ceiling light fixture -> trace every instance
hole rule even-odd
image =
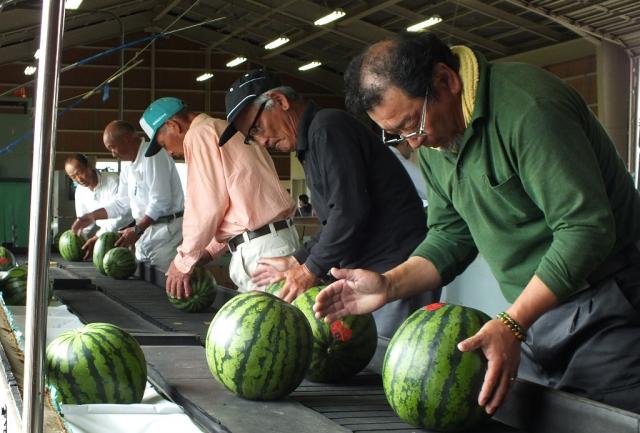
[[[316,20],[314,23],[317,26],[322,26],[337,20],[345,16],[346,14],[343,10],[339,9],[337,9],[329,14]]]
[[[37,59],[39,59],[40,55],[40,49],[38,48],[34,54],[34,58]]]
[[[290,40],[289,38],[285,37],[280,37],[270,42],[265,45],[264,46],[265,49],[269,50],[277,48],[289,42]]]
[[[66,0],[65,3],[65,9],[70,10],[74,10],[78,9],[81,4],[83,0]]]
[[[227,63],[226,66],[231,68],[239,65],[245,62],[248,59],[245,57],[236,57],[236,58]]]
[[[211,73],[204,73],[202,74],[196,78],[196,81],[200,82],[205,81],[213,77],[215,75]]]
[[[36,71],[37,70],[36,66],[35,66],[29,65],[31,66],[27,66],[24,70],[24,74],[27,75],[33,75]]]
[[[298,70],[302,71],[306,71],[317,67],[321,65],[322,63],[318,61],[313,61],[311,62],[306,64],[299,67]]]
[[[409,32],[417,32],[434,25],[440,23],[442,20],[442,18],[438,16],[433,16],[421,22],[420,22],[406,28],[408,29],[405,29]]]

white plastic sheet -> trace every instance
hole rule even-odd
[[[73,405],[62,405],[62,411],[67,427],[75,433],[112,433],[116,432],[137,433],[201,433],[201,431],[182,410],[179,406],[164,399],[148,384],[142,404],[121,405],[109,404]]]
[[[61,405],[61,412],[68,430],[74,433],[113,433],[117,432],[136,433],[198,433],[202,432],[184,412],[179,406],[165,399],[157,393],[148,382],[141,404],[99,404],[77,405]],[[47,322],[47,344],[64,332],[83,326],[82,322],[63,305],[49,306]],[[11,324],[21,346],[23,346],[22,332],[24,328],[25,318],[25,307],[11,306]]]

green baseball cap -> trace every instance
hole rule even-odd
[[[167,120],[187,106],[180,99],[173,97],[164,97],[156,100],[147,107],[139,121],[140,125],[151,141],[145,153],[145,157],[151,157],[158,153],[161,148],[156,139],[156,134],[158,130]]]

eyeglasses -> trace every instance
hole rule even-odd
[[[254,136],[259,133],[260,129],[257,125],[260,116],[264,110],[266,105],[267,101],[266,99],[260,106],[253,121],[250,126],[248,130],[244,140],[244,144],[249,145],[255,142]]]
[[[425,93],[425,96],[420,119],[419,129],[413,132],[406,135],[397,135],[393,137],[389,137],[387,133],[383,128],[382,132],[382,140],[384,144],[389,145],[393,145],[398,144],[412,138],[422,137],[427,135],[425,130],[427,102],[427,96]]]

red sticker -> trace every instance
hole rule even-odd
[[[334,321],[331,326],[331,334],[334,339],[344,342],[346,342],[350,340],[352,336],[352,330],[347,327],[343,321]]]
[[[443,303],[433,303],[423,307],[423,310],[430,311],[434,311],[439,309],[445,306],[447,304]]]

